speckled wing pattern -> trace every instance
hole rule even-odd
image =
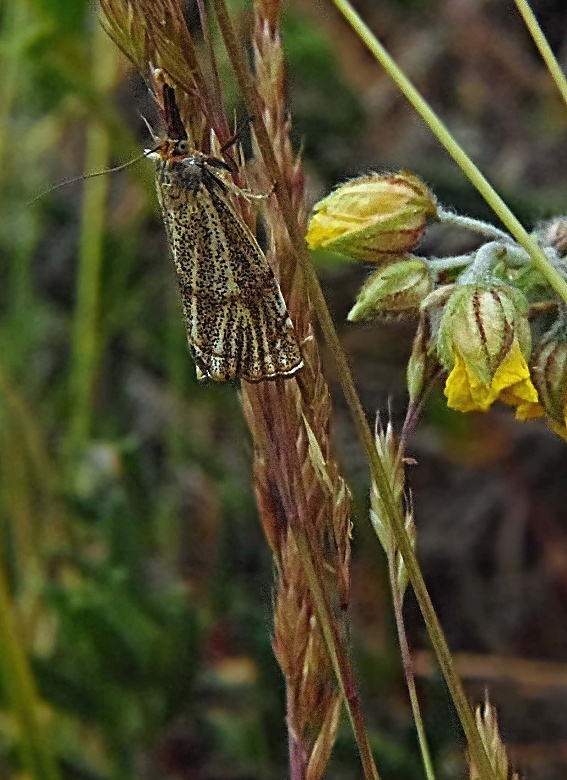
[[[186,323],[188,341],[196,363],[198,377],[223,382],[237,377],[252,382],[293,375],[302,365],[302,355],[278,284],[265,256],[251,233],[230,202],[227,189],[211,165],[216,160],[194,152],[186,156],[162,154],[157,170],[157,189],[180,290]]]

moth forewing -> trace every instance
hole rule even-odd
[[[178,280],[186,323],[188,341],[196,363],[198,376],[220,381],[238,378],[253,382],[292,375],[303,365],[301,351],[278,284],[265,256],[254,237],[231,203],[227,184],[219,177],[219,169],[229,168],[223,161],[188,149],[187,141],[173,141],[168,139],[150,156],[157,160],[156,180],[159,200]],[[230,190],[239,191],[234,184]]]

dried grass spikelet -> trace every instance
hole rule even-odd
[[[273,648],[286,679],[288,729],[290,737],[290,777],[314,780],[324,775],[337,730],[341,701],[298,551],[290,527],[294,524],[304,528],[318,574],[334,608],[338,636],[349,599],[350,530],[350,496],[336,464],[330,442],[331,404],[314,336],[309,303],[291,258],[295,256],[273,194],[267,201],[265,224],[268,243],[266,254],[279,280],[303,353],[305,366],[295,378],[242,385],[242,403],[254,442],[254,476],[256,496],[265,533],[273,554],[277,572]],[[214,57],[205,69],[186,26],[178,0],[101,0],[105,27],[117,44],[144,74],[159,105],[161,93],[159,79],[175,87],[176,100],[191,139],[200,151],[216,153],[231,135],[227,120],[220,108],[222,101]],[[291,147],[284,95],[283,54],[278,30],[280,7],[278,0],[256,0],[254,46],[257,88],[263,105],[263,117],[301,229],[305,230],[307,219],[302,168]],[[253,183],[241,168],[238,184],[251,184],[255,190],[269,192],[273,184],[258,165]],[[253,221],[253,209],[238,197],[233,204],[247,222]],[[231,156],[241,164],[239,148],[231,148]]]
[[[520,780],[519,775],[511,769],[508,758],[506,748],[500,736],[496,708],[492,706],[486,694],[484,703],[476,707],[475,715],[476,724],[494,773],[495,780]],[[469,780],[479,780],[483,776],[472,761],[469,764]]]
[[[416,540],[416,532],[413,514],[411,494],[405,494],[405,479],[404,460],[401,450],[390,419],[384,428],[379,416],[376,421],[375,432],[375,440],[377,451],[389,481],[393,497],[399,504],[404,516],[404,525],[412,547],[415,548]],[[397,548],[382,496],[376,483],[372,481],[370,500],[370,516],[376,534],[388,558],[389,564],[398,593],[397,597],[402,602],[409,582],[408,575],[403,558]]]
[[[228,124],[220,107],[220,98],[216,82],[212,85],[208,84],[201,67],[197,48],[188,30],[179,0],[98,0],[102,11],[101,23],[108,35],[132,62],[146,81],[157,103],[162,109],[160,84],[155,79],[156,72],[166,74],[166,82],[180,88],[176,90],[176,99],[190,138],[201,151],[209,152],[208,141],[202,134],[204,128],[212,129],[217,137],[224,140],[230,136]]]
[[[101,20],[102,27],[117,46],[142,74],[147,69],[149,56],[149,43],[144,15],[137,3],[126,0],[99,0],[102,13]]]
[[[312,325],[310,308],[300,277],[285,259],[295,256],[274,196],[270,197],[264,218],[269,244],[267,255],[278,276],[303,352],[305,365],[296,380],[242,386],[243,406],[255,444],[254,469],[255,489],[263,526],[274,556],[277,572],[273,648],[286,680],[287,720],[290,739],[290,759],[299,777],[320,778],[325,770],[335,738],[340,708],[340,699],[306,579],[290,526],[295,519],[306,531],[319,572],[323,573],[324,585],[336,609],[338,623],[349,599],[350,534],[350,497],[333,455],[329,435],[332,410]],[[307,222],[301,161],[293,152],[289,137],[290,127],[285,108],[283,54],[278,30],[279,2],[260,0],[255,5],[254,45],[256,86],[263,104],[263,117],[298,220],[303,230]]]

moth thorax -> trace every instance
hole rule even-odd
[[[204,170],[203,165],[200,161],[193,157],[188,157],[176,163],[172,167],[172,173],[179,181],[184,188],[188,189],[194,193],[196,193],[202,184],[204,176]]]

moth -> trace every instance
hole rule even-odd
[[[232,171],[226,161],[191,148],[176,104],[174,90],[166,84],[163,91],[167,137],[146,155],[156,162],[156,181],[158,197],[181,296],[189,346],[195,360],[198,378],[222,382],[237,378],[252,382],[291,376],[303,366],[302,354],[276,278],[255,238],[230,201],[230,191],[243,192],[222,178]]]

